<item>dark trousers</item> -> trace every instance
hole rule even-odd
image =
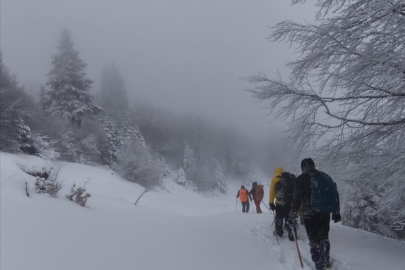
[[[310,214],[308,215],[304,215],[304,221],[306,229],[307,235],[309,239],[310,250],[312,259],[315,264],[316,269],[323,269],[330,261],[330,244],[329,240],[330,220],[330,214]]]
[[[262,213],[262,211],[260,207],[260,205],[261,201],[259,201],[255,200],[254,203],[255,201],[256,211],[258,213]]]
[[[286,223],[289,217],[290,211],[291,211],[291,207],[290,205],[286,205],[276,204],[276,211],[275,222],[276,232],[280,237],[283,236],[284,232],[283,226],[284,228],[284,225],[288,232],[292,231],[290,230],[292,229],[288,226],[286,226]]]
[[[246,202],[242,202],[242,212],[244,212],[248,213],[249,211],[250,206],[249,201],[248,199]]]

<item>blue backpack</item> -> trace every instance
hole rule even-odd
[[[310,183],[311,191],[311,207],[314,212],[325,214],[329,214],[334,212],[339,209],[339,196],[336,183],[333,181],[331,177],[324,173],[320,172],[313,173],[309,172],[311,179]]]

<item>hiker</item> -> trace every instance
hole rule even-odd
[[[236,196],[236,198],[239,198],[242,204],[242,212],[244,212],[248,213],[250,208],[249,199],[252,200],[252,199],[247,189],[246,189],[244,185],[242,185],[240,190],[238,192]]]
[[[293,197],[295,177],[294,175],[287,172],[284,172],[283,168],[276,168],[274,171],[274,175],[271,181],[270,186],[270,190],[269,205],[270,209],[274,212],[275,210],[275,231],[274,233],[281,237],[284,235],[284,231],[283,227],[285,227],[288,233],[288,237],[290,241],[294,241],[294,235],[290,226],[287,226],[287,222],[290,214]],[[274,199],[276,201],[274,204]]]
[[[252,184],[252,188],[249,193],[251,194],[251,198],[252,197],[256,207],[256,213],[262,213],[262,211],[260,207],[260,204],[263,199],[264,195],[263,185],[258,185],[257,182],[253,182]]]
[[[310,158],[302,159],[301,166],[302,173],[297,179],[293,196],[293,202],[289,220],[293,227],[296,226],[297,209],[302,205],[305,226],[307,235],[309,239],[310,251],[312,259],[315,264],[316,270],[323,270],[330,266],[330,243],[329,239],[330,221],[330,215],[332,212],[332,220],[336,223],[341,220],[340,209],[339,194],[337,190],[336,183],[326,173],[316,170],[314,161]]]

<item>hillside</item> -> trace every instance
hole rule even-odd
[[[271,232],[272,215],[268,213],[262,215],[235,213],[235,194],[239,184],[229,184],[228,195],[205,195],[194,193],[168,180],[165,188],[147,192],[135,207],[134,202],[145,188],[121,178],[109,169],[70,163],[47,162],[37,157],[1,153],[1,260],[0,269],[5,270],[38,269],[42,270],[87,269],[196,269],[300,269],[294,244],[283,238],[278,246]],[[405,245],[401,242],[336,224],[331,226],[332,255],[334,262],[334,269],[369,270],[386,268],[389,263],[389,269],[402,269],[405,264]],[[32,189],[35,179],[21,170],[48,167],[61,167],[60,179],[64,182],[57,198],[35,193]],[[86,189],[91,195],[87,207],[81,207],[65,198],[73,183],[81,185],[87,181]],[[310,269],[310,255],[304,228],[299,229],[299,242],[305,263],[305,269]],[[30,198],[25,195],[25,180],[29,183]]]

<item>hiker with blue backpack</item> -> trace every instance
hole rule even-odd
[[[288,223],[292,228],[296,228],[297,224],[297,212],[302,205],[305,228],[309,239],[310,251],[312,259],[315,264],[316,270],[323,270],[330,267],[330,243],[329,239],[330,221],[330,214],[332,214],[332,220],[336,223],[341,220],[340,209],[339,195],[336,184],[329,175],[323,172],[316,170],[314,161],[310,158],[302,159],[301,166],[302,174],[296,179],[293,197],[293,201]]]

